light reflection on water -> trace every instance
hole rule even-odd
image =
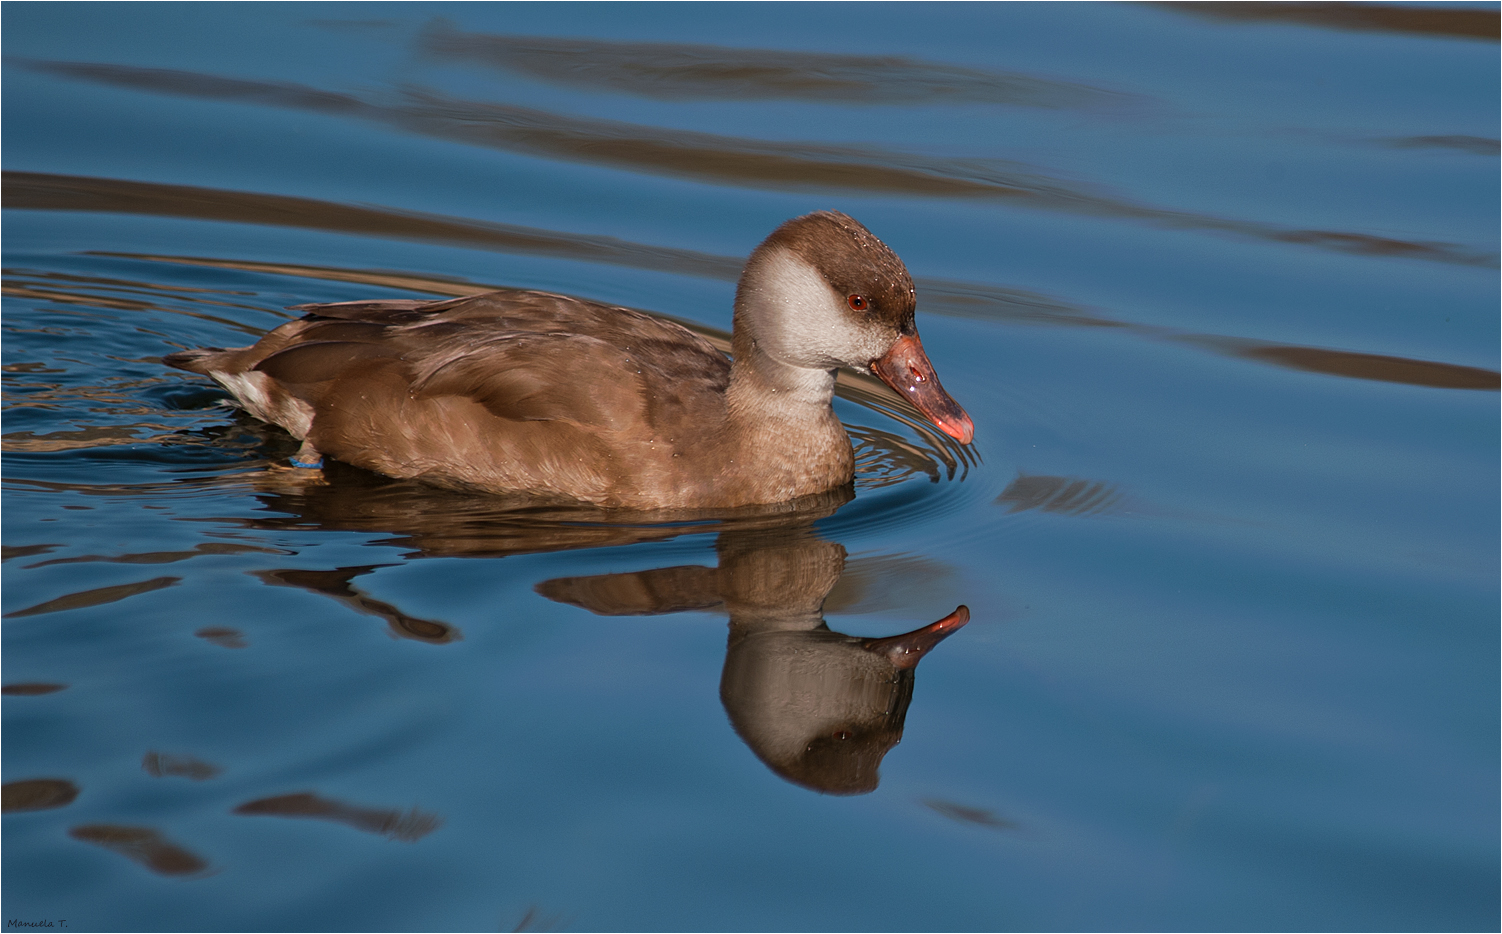
[[[1496,8],[1219,4],[827,8],[600,7],[584,25],[566,8],[111,6],[6,8],[4,677],[7,916],[93,929],[631,929],[1488,928],[1496,926]],[[464,295],[499,287],[558,289],[671,317],[728,351],[728,299],[744,253],[780,220],[823,206],[849,210],[894,246],[914,271],[928,353],[978,427],[974,447],[957,445],[873,379],[842,372],[836,405],[858,451],[855,489],[781,508],[722,514],[622,514],[455,493],[331,464],[318,473],[287,468],[294,440],[227,407],[222,390],[157,362],[174,348],[247,344],[309,302]]]

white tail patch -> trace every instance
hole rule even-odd
[[[228,390],[246,411],[260,419],[280,426],[300,440],[307,437],[314,415],[312,407],[278,388],[266,374],[252,370],[233,374],[220,371],[210,371],[209,375]]]

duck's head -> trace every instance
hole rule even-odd
[[[845,366],[862,373],[874,373],[928,417],[939,429],[963,443],[971,442],[974,427],[965,410],[946,393],[923,349],[915,324],[916,291],[902,259],[857,221],[841,212],[821,211],[790,220],[775,230],[753,253],[740,280],[736,300],[736,356],[757,352],[790,367],[828,371]]]

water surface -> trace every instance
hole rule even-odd
[[[1497,909],[1498,6],[1238,5],[394,5],[9,4],[4,11],[4,875],[7,917],[90,930],[511,930],[1496,929]],[[602,514],[436,490],[332,464],[319,474],[286,467],[296,441],[229,407],[220,389],[157,362],[174,349],[248,344],[308,302],[457,296],[499,287],[552,289],[665,315],[725,346],[740,261],[781,220],[824,207],[852,213],[903,256],[917,281],[925,348],[977,426],[974,446],[955,445],[873,380],[843,373],[837,407],[858,449],[855,495],[731,517]]]

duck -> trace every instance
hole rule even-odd
[[[851,485],[855,471],[852,445],[831,404],[839,367],[879,377],[946,434],[968,445],[975,431],[969,415],[944,390],[915,328],[916,290],[903,261],[861,223],[839,211],[818,211],[782,223],[750,254],[736,287],[731,358],[677,323],[623,307],[542,291],[504,290],[439,301],[393,300],[300,305],[301,317],[276,328],[250,347],[189,349],[167,354],[162,363],[216,380],[250,415],[284,429],[301,442],[292,466],[316,469],[328,458],[393,478],[414,479],[439,487],[627,509],[720,509],[786,503]]]

